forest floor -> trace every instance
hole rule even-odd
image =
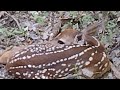
[[[6,48],[13,46],[17,46],[35,43],[42,43],[43,41],[47,41],[50,37],[51,33],[58,31],[60,29],[65,30],[63,29],[67,28],[71,26],[74,29],[81,31],[82,30],[89,25],[97,21],[103,20],[104,22],[104,27],[101,28],[103,29],[100,29],[96,35],[96,36],[106,48],[106,52],[109,58],[113,63],[118,70],[120,71],[120,27],[120,11],[103,11],[105,12],[99,11],[58,11],[54,12],[48,11],[0,11],[0,56]],[[111,71],[109,72],[108,72],[107,76],[101,78],[108,79],[114,79],[116,78],[113,72]],[[0,70],[0,76],[4,76],[3,77],[8,78],[7,76],[5,77],[4,74],[4,67],[1,63],[0,65],[1,69]],[[61,22],[62,19],[62,24]]]

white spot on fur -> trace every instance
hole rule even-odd
[[[32,75],[34,72],[31,72]]]
[[[43,68],[45,65],[46,64],[43,64]]]
[[[98,62],[98,64],[101,64],[101,62]]]
[[[54,51],[54,53],[57,53],[57,51]]]
[[[31,57],[32,56],[28,56],[27,54],[27,59],[30,59]]]
[[[84,65],[80,65],[79,68],[82,68],[83,66]]]
[[[20,75],[20,73],[18,72],[16,72],[16,75]]]
[[[72,66],[70,65],[72,64],[68,64],[68,67]]]
[[[60,69],[56,71],[57,74],[62,71],[60,70],[62,69]]]
[[[21,54],[16,54],[15,57],[17,57]]]
[[[68,71],[68,68],[66,68],[65,71]]]
[[[79,66],[81,63],[79,62],[75,64]]]
[[[88,52],[86,51],[93,49],[91,47],[86,49],[85,48],[84,52]]]
[[[96,67],[99,65],[97,64],[93,65]]]
[[[22,56],[22,59],[26,59],[25,55],[23,58]]]
[[[107,67],[108,65],[108,63],[107,63],[103,66]]]
[[[64,71],[61,71],[61,73],[64,73]]]
[[[61,62],[63,62],[63,59],[60,59]]]
[[[94,56],[95,53],[92,53],[91,56]]]
[[[84,53],[85,52],[81,52],[80,54],[79,52],[79,56],[83,55]]]
[[[69,69],[70,72],[76,69],[74,68]]]
[[[101,60],[101,62],[104,61],[104,55]]]
[[[47,74],[50,75],[50,73]]]
[[[31,66],[34,68],[37,66],[33,65]]]
[[[77,60],[77,62],[80,62],[80,60]]]
[[[99,68],[99,70],[102,69],[103,65],[102,64]]]
[[[93,57],[89,57],[89,61],[92,61],[93,59]]]
[[[23,68],[27,68],[27,66],[23,66]]]
[[[31,66],[33,65],[28,65],[29,68],[33,67]]]
[[[88,61],[86,62],[85,63],[86,66],[90,64],[90,62]]]
[[[62,75],[57,76],[60,77],[62,77]]]
[[[17,54],[20,52],[18,51],[16,52],[14,53]]]
[[[55,49],[55,47],[50,48],[54,51]]]
[[[61,66],[66,66],[66,64],[61,64]]]
[[[40,79],[40,77],[36,76],[35,77],[36,79]]]
[[[49,54],[52,54],[54,52],[49,52]]]
[[[30,52],[34,52],[34,50],[32,49],[30,49]]]
[[[77,46],[76,44],[76,47],[80,47],[79,43]]]
[[[36,56],[34,55],[36,54],[32,54],[32,57]]]
[[[57,63],[53,62],[52,61],[52,65],[55,65]]]
[[[97,50],[94,52],[97,53]]]
[[[69,57],[68,60],[70,60],[76,58],[78,55],[75,54],[75,55]]]
[[[24,68],[24,66],[19,66],[19,68]]]
[[[55,69],[53,68],[50,69],[53,71],[55,71]]]
[[[67,44],[65,47],[66,48],[68,48]]]
[[[41,68],[41,65],[37,66],[40,68]]]
[[[31,76],[31,74],[28,74],[28,78],[32,77]]]
[[[47,78],[43,75],[40,77],[43,79]]]
[[[35,47],[36,51],[37,51],[40,49],[36,48]]]
[[[47,66],[50,66],[52,64],[48,63]]]
[[[85,63],[83,62],[85,61],[81,61],[81,64]]]
[[[64,61],[67,61],[67,58],[64,58]]]
[[[102,68],[102,71],[106,70],[104,69],[106,68]]]
[[[76,47],[74,44],[72,47]]]
[[[41,72],[44,73],[48,70],[46,69],[45,69]]]

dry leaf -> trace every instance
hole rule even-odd
[[[6,11],[1,11],[0,14],[0,19],[1,17],[2,16],[3,16],[5,12]]]
[[[113,72],[117,79],[120,79],[120,73],[116,67],[111,63],[109,64],[111,64],[111,68]]]
[[[52,33],[50,35],[49,40],[51,40],[59,34],[61,26],[61,21],[57,22],[59,23],[54,24],[54,26],[52,30]]]

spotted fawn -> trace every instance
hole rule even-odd
[[[110,69],[110,64],[104,49],[104,47],[94,36],[90,35],[90,31],[91,32],[98,26],[97,24],[87,28],[82,32],[77,32],[79,31],[69,29],[62,32],[50,42],[56,42],[60,44],[59,46],[56,46],[56,43],[51,45],[52,44],[43,44],[31,45],[19,52],[16,52],[16,53],[9,61],[6,65],[5,69],[7,70],[8,74],[14,76],[14,78],[19,79],[56,79],[68,76],[68,75],[72,74],[77,70],[81,70],[84,75],[89,77],[90,78],[96,78],[100,77]],[[78,39],[84,40],[84,43],[82,44],[77,43],[73,43],[75,37],[80,38]]]

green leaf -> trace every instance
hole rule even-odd
[[[86,24],[90,24],[93,20],[94,22],[94,18],[89,14],[84,16],[81,18],[82,23],[85,25]]]
[[[4,30],[0,28],[0,33],[3,34],[4,32]]]
[[[116,24],[115,20],[110,20],[112,21],[108,21],[106,27],[108,29],[112,29],[116,27],[117,26],[117,22]]]
[[[43,14],[43,15],[47,17],[49,14],[46,10]]]
[[[74,18],[77,17],[78,11],[70,11],[70,15]]]
[[[43,25],[44,23],[44,18],[40,16],[39,15],[36,19],[37,22]]]
[[[19,34],[19,35],[24,33],[24,30],[18,30],[16,29],[12,32],[15,34]]]
[[[7,28],[0,28],[0,32],[3,36],[7,36],[7,33],[6,35],[7,31]]]
[[[102,43],[106,44],[107,42],[106,36],[102,36],[101,41]]]
[[[14,34],[12,32],[8,31],[6,31],[6,35],[9,36],[13,36]]]

